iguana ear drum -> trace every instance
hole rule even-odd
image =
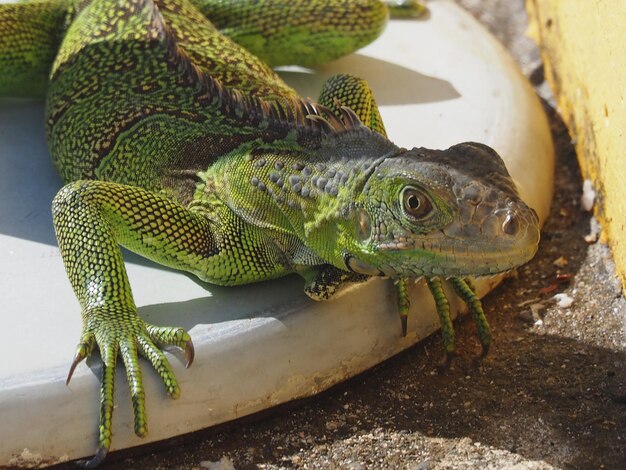
[[[372,228],[370,216],[366,210],[362,209],[358,211],[357,219],[358,223],[357,228],[357,233],[358,239],[362,242],[368,240],[371,236],[371,232]]]

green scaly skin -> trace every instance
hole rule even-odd
[[[537,215],[521,201],[501,159],[492,149],[477,143],[460,144],[447,150],[401,149],[388,140],[372,94],[364,81],[345,75],[332,78],[324,87],[318,104],[300,99],[265,63],[222,33],[247,46],[271,63],[315,63],[344,54],[374,39],[387,19],[386,5],[374,0],[314,2],[276,0],[257,3],[258,10],[240,1],[230,9],[224,1],[148,0],[100,0],[80,2],[53,0],[0,6],[0,95],[46,96],[46,123],[51,156],[67,184],[53,200],[54,225],[68,276],[82,309],[83,331],[67,381],[77,365],[97,347],[103,360],[98,452],[85,466],[97,466],[110,448],[116,357],[123,358],[131,391],[137,436],[147,432],[139,354],[148,359],[162,378],[169,396],[176,398],[181,392],[161,347],[171,345],[186,349],[188,364],[194,359],[191,337],[181,328],[148,325],[138,316],[119,245],[167,266],[187,271],[212,284],[237,285],[271,279],[295,272],[305,277],[305,293],[317,300],[328,299],[345,284],[383,275],[396,280],[402,332],[406,333],[409,279],[427,278],[440,314],[447,353],[454,353],[454,333],[441,279],[450,278],[458,295],[467,303],[476,320],[485,351],[492,339],[478,298],[464,278],[504,272],[529,260],[536,251],[539,236]]]

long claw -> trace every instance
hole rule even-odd
[[[473,362],[475,366],[479,366],[488,354],[490,349],[490,345],[488,344],[482,344],[482,348],[480,353],[474,356],[473,361]]]
[[[93,458],[88,460],[80,460],[76,461],[76,465],[82,468],[91,469],[95,468],[100,465],[107,455],[108,453],[108,448],[100,447]]]
[[[70,367],[66,381],[66,386],[69,385],[71,379],[75,370],[75,369],[80,362],[86,358],[86,356],[82,355],[81,355],[79,351],[77,351]]]
[[[406,337],[407,336],[408,326],[408,316],[406,315],[401,315],[401,321],[402,333],[402,337]]]
[[[66,386],[68,385],[78,364],[90,355],[95,345],[95,336],[91,333],[84,333],[82,336],[76,351],[74,358],[70,367],[66,381]]]
[[[185,367],[187,368],[190,367],[193,362],[195,354],[195,350],[191,339],[189,339],[185,344],[185,349],[184,347],[185,353],[186,363]]]

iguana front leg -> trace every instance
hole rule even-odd
[[[168,394],[175,399],[179,394],[179,387],[167,359],[156,345],[173,345],[186,349],[188,366],[193,359],[193,347],[189,335],[180,328],[162,328],[146,324],[138,315],[118,244],[122,243],[147,256],[170,265],[184,266],[215,246],[215,242],[208,222],[183,208],[139,188],[97,181],[81,181],[65,186],[53,200],[53,217],[60,249],[70,281],[82,308],[83,332],[68,378],[68,382],[77,363],[89,355],[97,344],[102,358],[102,373],[98,454],[86,465],[95,466],[105,457],[111,442],[111,422],[113,410],[114,373],[118,354],[122,356],[126,368],[135,417],[135,433],[142,437],[147,433],[144,392],[138,358],[138,353],[149,360],[162,378]]]
[[[278,252],[262,242],[257,250],[245,251],[251,244],[243,231],[235,237],[224,227],[238,228],[234,220],[223,213],[219,214],[219,221],[212,221],[209,214],[192,211],[172,201],[140,188],[102,181],[79,181],[65,186],[53,200],[54,225],[67,272],[82,309],[83,331],[74,361],[70,369],[69,379],[77,363],[89,355],[97,344],[103,360],[98,453],[87,465],[92,467],[104,458],[111,443],[111,420],[113,409],[114,372],[117,356],[121,355],[125,365],[134,409],[136,435],[143,436],[147,433],[143,384],[137,355],[146,357],[160,375],[170,396],[175,399],[179,394],[178,384],[167,360],[157,346],[172,345],[186,349],[187,365],[193,360],[193,347],[189,335],[182,329],[148,325],[138,316],[119,246],[121,244],[146,257],[168,266],[192,272],[204,279],[223,284],[246,282],[283,274]]]

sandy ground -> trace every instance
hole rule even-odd
[[[546,103],[546,111],[550,117],[557,151],[555,202],[536,258],[483,301],[495,338],[495,344],[486,360],[474,361],[478,348],[472,319],[463,318],[456,322],[460,355],[444,374],[436,370],[443,346],[438,335],[367,372],[313,399],[290,404],[234,423],[111,456],[101,468],[223,469],[336,468],[346,469],[403,468],[418,470],[452,468],[521,468],[626,469],[626,302],[614,272],[608,248],[598,243],[588,243],[584,237],[597,230],[591,214],[580,209],[581,175],[567,132],[554,110]],[[527,24],[522,0],[458,0],[486,24],[509,49],[543,97],[549,98],[534,43],[523,36]],[[558,307],[554,294],[566,294],[572,305]]]

